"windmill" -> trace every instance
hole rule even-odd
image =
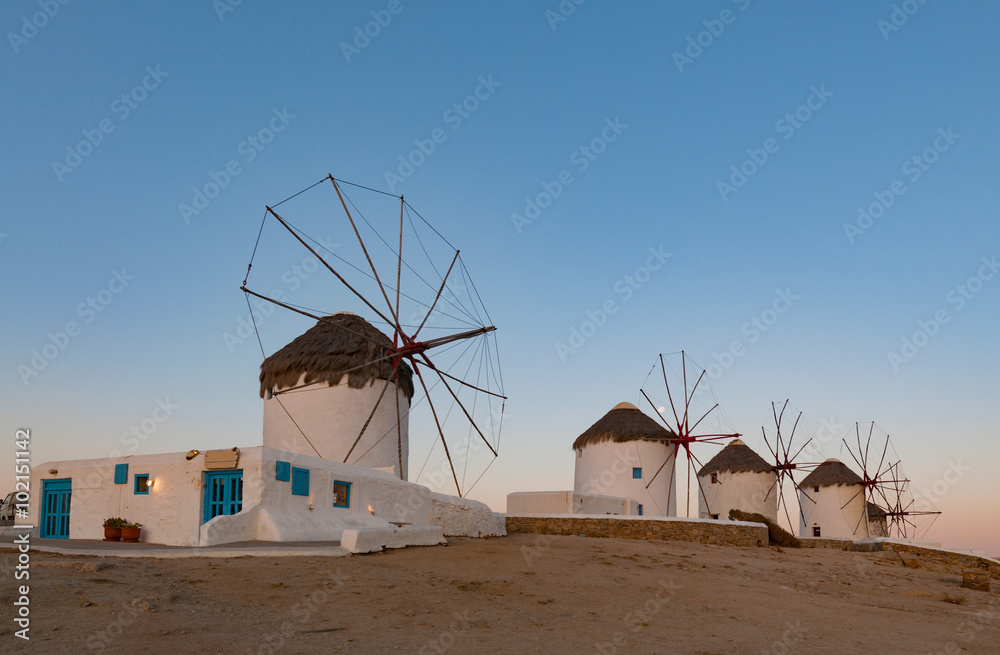
[[[675,435],[671,455],[661,464],[647,484],[647,489],[670,463],[669,493],[672,494],[676,458],[682,448],[687,457],[687,503],[686,515],[690,517],[690,501],[692,480],[697,481],[701,496],[707,500],[700,482],[697,478],[695,464],[700,468],[704,466],[690,448],[696,443],[712,443],[720,446],[720,442],[738,438],[741,434],[723,432],[721,427],[714,431],[698,432],[697,428],[705,419],[714,414],[717,421],[721,424],[721,411],[715,412],[720,407],[716,401],[705,411],[708,402],[703,398],[707,395],[714,398],[706,384],[702,385],[706,372],[695,364],[682,349],[680,353],[680,371],[670,368],[671,376],[662,354],[658,355],[658,360],[653,364],[640,392],[669,431]],[[688,371],[689,362],[692,367],[692,377],[698,370],[697,378],[692,378],[694,384],[689,384]],[[659,380],[662,376],[666,403],[660,389]],[[668,405],[674,422],[670,422],[666,413]],[[674,377],[674,392],[671,391],[670,377]],[[658,363],[661,375],[653,375]],[[682,388],[683,396],[674,397]],[[692,403],[696,406],[693,414]]]
[[[810,502],[816,503],[799,485],[794,476],[795,471],[807,471],[816,467],[818,463],[805,463],[796,461],[813,440],[810,436],[798,450],[794,450],[793,441],[803,413],[798,413],[789,432],[782,433],[783,417],[790,401],[786,399],[779,414],[773,401],[771,404],[775,430],[773,446],[763,425],[762,433],[765,444],[774,459],[775,482],[765,498],[766,502],[772,493],[776,493],[779,514],[783,512],[788,522],[790,532],[795,535],[796,527],[791,519],[784,493],[785,480],[790,481],[795,491]],[[799,504],[799,513],[801,520],[805,520],[803,510]]]
[[[925,535],[941,512],[933,508],[926,499],[915,497],[911,490],[911,482],[902,471],[898,462],[892,466],[893,489],[888,495],[890,502],[885,509],[887,524],[887,536],[905,539],[921,537]]]
[[[861,512],[854,530],[857,535],[862,521],[866,522],[865,536],[872,537],[869,516],[877,516],[880,520],[884,514],[888,520],[888,510],[897,504],[889,500],[895,492],[904,488],[907,481],[899,478],[899,461],[886,461],[890,448],[889,434],[884,434],[884,444],[876,465],[874,456],[878,453],[877,443],[875,451],[871,451],[872,439],[877,425],[872,420],[863,446],[859,422],[855,426],[855,443],[849,443],[846,437],[841,441],[861,471],[861,488],[840,509],[845,508],[855,500],[859,494],[863,494],[865,502],[865,511]]]
[[[394,413],[394,426],[366,436],[377,444],[387,439],[397,442],[400,474],[403,478],[405,426],[416,426],[435,436],[416,481],[420,480],[439,445],[448,465],[427,475],[450,479],[460,497],[469,493],[498,455],[505,399],[494,325],[459,251],[403,198],[329,176],[266,209],[242,286],[264,358],[261,322],[275,312],[283,316],[267,321],[285,324],[304,316],[352,341],[353,353],[365,352],[362,362],[322,378],[273,391],[278,403],[290,403],[291,394],[315,393],[324,383],[332,388],[358,370],[375,371],[373,385],[384,382],[366,417],[356,436],[348,435],[346,455],[338,451],[335,456],[353,464],[365,454],[359,445],[378,411]],[[279,287],[268,294],[249,288],[248,280],[256,259],[257,290],[272,284]],[[314,444],[294,414],[281,404],[310,446]],[[390,386],[410,392],[401,402],[399,392],[386,395]],[[296,262],[281,274],[280,263]],[[312,446],[320,457],[332,457]],[[361,320],[343,319],[356,314]],[[270,304],[287,311],[278,313]]]

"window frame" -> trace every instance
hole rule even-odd
[[[351,507],[352,483],[348,481],[334,480],[333,483],[333,508],[339,508],[348,509]],[[336,492],[338,485],[345,486],[347,491],[346,496],[346,504],[337,504],[337,494]]]

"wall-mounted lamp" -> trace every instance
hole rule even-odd
[[[48,472],[49,474],[54,475],[58,474],[58,469],[49,469]]]
[[[196,449],[189,450],[185,457],[189,461],[200,454],[200,451]]]

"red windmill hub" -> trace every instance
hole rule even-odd
[[[688,482],[686,515],[690,515],[690,482],[692,477],[697,479],[694,463],[701,467],[702,463],[692,451],[692,445],[696,443],[713,443],[738,438],[741,433],[697,433],[697,427],[720,405],[716,403],[691,424],[691,404],[707,372],[703,369],[689,392],[687,376],[687,358],[683,349],[680,353],[682,362],[683,412],[679,414],[670,389],[663,353],[658,356],[663,382],[674,419],[674,424],[670,423],[665,416],[665,407],[657,407],[644,388],[639,390],[672,435],[671,440],[673,444],[672,453],[660,466],[645,487],[648,488],[671,459],[676,460],[678,454],[682,448],[687,455]],[[671,467],[668,495],[668,506],[673,487],[674,467]],[[704,497],[704,490],[700,490]]]

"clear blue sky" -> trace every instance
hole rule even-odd
[[[989,2],[907,4],[914,14],[893,16],[893,2],[853,2],[819,6],[788,2],[584,3],[562,21],[557,2],[243,3],[225,12],[206,0],[186,3],[69,3],[47,18],[37,2],[4,2],[1,57],[5,208],[0,220],[0,273],[3,283],[0,430],[12,438],[17,426],[33,428],[33,461],[106,455],[165,399],[178,407],[135,452],[151,453],[259,444],[261,408],[256,385],[261,353],[254,342],[228,348],[224,338],[247,312],[240,284],[264,208],[328,174],[401,194],[459,248],[497,325],[509,402],[501,458],[473,494],[502,511],[508,491],[572,488],[572,440],[618,401],[634,401],[657,353],[684,350],[706,368],[738,341],[742,348],[712,384],[734,425],[757,450],[770,401],[790,397],[816,429],[825,418],[844,427],[872,419],[891,436],[918,488],[943,479],[952,461],[968,468],[936,503],[944,512],[929,537],[1000,555],[1000,447],[997,432],[999,282],[982,262],[1000,254],[996,205],[999,7]],[[575,353],[557,347],[609,300],[616,311]],[[181,209],[232,160],[239,170],[198,215]],[[511,218],[562,174],[563,190],[531,223]],[[437,129],[444,138],[412,173],[398,164]],[[53,339],[66,346],[26,383],[23,368]],[[671,256],[647,277],[643,270],[652,249]],[[780,291],[795,297],[785,312],[768,314]],[[933,335],[901,353],[922,322]],[[247,141],[268,126],[281,129],[268,144]],[[479,89],[473,111],[454,110]],[[72,320],[80,331],[64,340],[58,334]],[[826,455],[847,458],[831,440]],[[858,219],[875,202],[877,217]]]

